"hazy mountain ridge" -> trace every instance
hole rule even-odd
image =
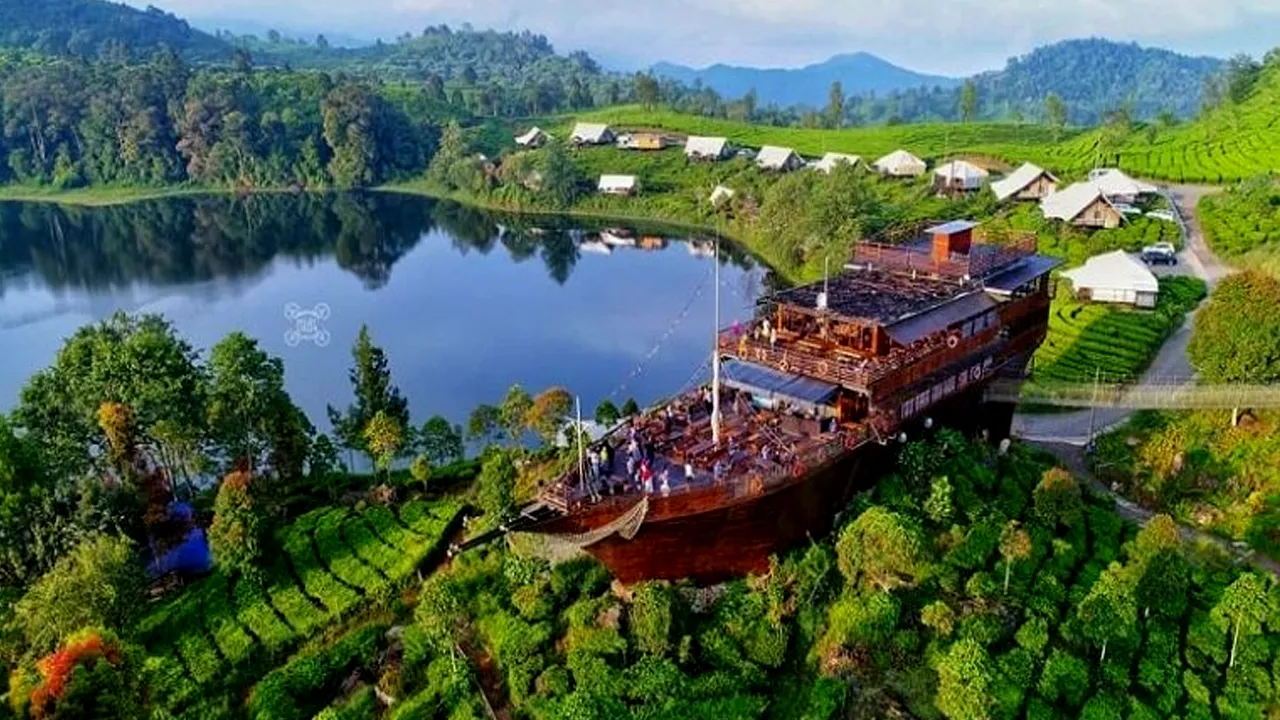
[[[911,88],[954,87],[962,83],[962,79],[920,73],[900,67],[869,53],[859,52],[834,56],[826,61],[795,69],[773,68],[754,68],[718,64],[699,69],[660,61],[651,68],[654,74],[692,85],[699,80],[725,97],[741,97],[754,88],[761,104],[775,103],[782,106],[795,105],[819,106],[825,103],[832,81],[840,81],[846,94],[855,95],[881,94]]]

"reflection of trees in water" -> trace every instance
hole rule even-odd
[[[416,246],[423,236],[437,228],[447,233],[457,251],[489,253],[500,244],[516,263],[540,256],[552,280],[564,284],[579,261],[578,243],[584,234],[599,230],[570,219],[495,213],[472,207],[407,195],[373,193],[322,195],[263,194],[246,197],[218,196],[179,198],[92,209],[32,203],[0,203],[0,294],[8,277],[35,274],[50,288],[117,288],[135,284],[182,285],[220,279],[254,277],[279,256],[306,263],[330,257],[373,289],[387,284],[395,264]],[[746,270],[754,266],[749,256],[728,243],[722,246],[722,256]],[[658,229],[643,229],[644,233],[673,235]]]

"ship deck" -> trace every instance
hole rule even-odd
[[[542,500],[566,510],[594,504],[633,502],[644,495],[671,496],[703,489],[723,488],[731,497],[747,492],[759,492],[781,480],[801,476],[807,467],[813,467],[875,436],[872,423],[840,424],[802,411],[760,407],[750,401],[749,394],[732,389],[722,390],[720,443],[716,443],[712,434],[709,390],[702,388],[676,398],[665,405],[625,422],[587,450],[599,457],[601,447],[607,443],[613,461],[607,466],[584,462],[588,482],[583,482],[576,468],[542,493]],[[648,458],[652,482],[642,483],[642,463]]]

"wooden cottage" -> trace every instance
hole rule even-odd
[[[1041,201],[1041,210],[1046,218],[1060,220],[1076,226],[1103,229],[1119,227],[1123,220],[1123,215],[1103,194],[1094,184],[1085,182],[1074,184],[1063,190],[1049,195]]]
[[[1058,179],[1049,172],[1031,163],[1025,163],[1005,178],[991,183],[991,189],[1000,202],[1039,200],[1044,198],[1056,191]]]

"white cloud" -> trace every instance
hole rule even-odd
[[[867,50],[913,68],[959,75],[987,68],[1042,43],[1072,37],[1101,36],[1226,54],[1236,49],[1259,53],[1280,37],[1280,3],[1275,0],[824,0],[652,0],[643,4],[571,0],[277,0],[267,5],[257,0],[166,0],[165,8],[191,18],[231,18],[269,23],[304,32],[328,31],[387,38],[431,24],[472,22],[473,26],[531,30],[545,34],[562,50],[584,48],[608,60],[644,65],[662,59],[693,64],[723,62],[762,65],[795,65],[818,61],[834,53]],[[129,0],[142,6],[148,0]]]

